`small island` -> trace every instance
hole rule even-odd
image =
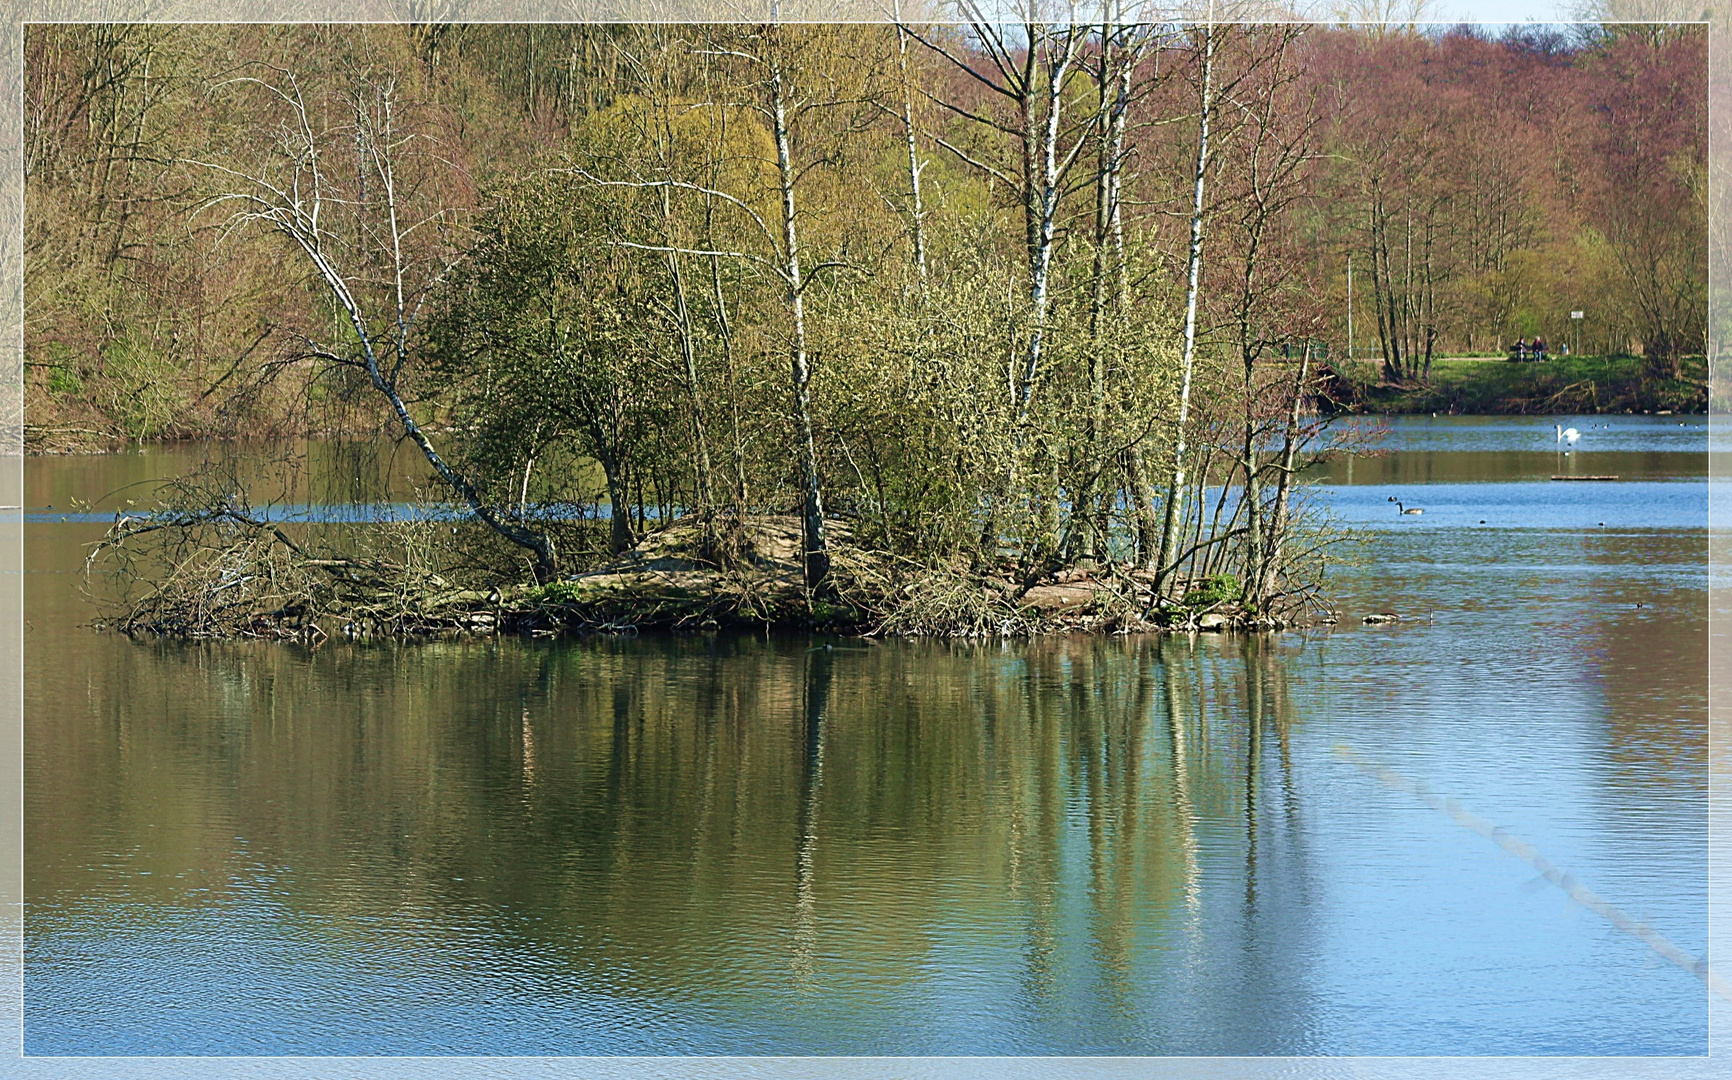
[[[94,449],[168,438],[210,445],[208,468],[164,479],[92,549],[107,625],[139,633],[315,639],[460,632],[579,633],[779,626],[861,633],[966,635],[1273,628],[1327,618],[1326,572],[1350,537],[1314,510],[1303,478],[1314,461],[1359,449],[1330,427],[1337,413],[1699,411],[1705,400],[1703,37],[1689,29],[1372,34],[1306,26],[1027,25],[1015,35],[913,23],[862,27],[770,25],[503,27],[44,27],[31,32],[29,404],[34,449]],[[413,463],[387,476],[308,477],[306,440],[398,446]],[[300,479],[273,490],[239,448],[285,446]]]

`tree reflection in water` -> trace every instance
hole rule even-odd
[[[602,993],[646,1017],[680,1018],[687,1050],[843,1052],[998,1051],[1257,1053],[1314,1049],[1323,935],[1316,923],[1317,882],[1293,745],[1313,691],[1303,638],[1171,637],[968,643],[894,642],[816,650],[806,641],[730,637],[533,644],[505,641],[299,652],[275,646],[106,645],[91,660],[127,697],[50,710],[31,738],[62,755],[54,772],[32,771],[31,799],[57,811],[30,815],[32,934],[74,931],[123,898],[134,934],[265,891],[280,914],[245,933],[343,956],[347,974],[450,948],[446,927],[473,927],[490,943],[471,965],[510,976],[523,994]],[[582,1027],[535,1036],[572,1051],[614,1044]],[[113,876],[113,851],[140,851],[153,876]],[[520,1033],[502,1027],[494,1047],[509,1051]]]

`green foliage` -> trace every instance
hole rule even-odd
[[[172,423],[182,403],[177,377],[178,367],[173,358],[156,348],[152,342],[129,336],[112,342],[103,348],[94,392],[107,413],[117,420],[128,438],[141,441],[159,435]]]
[[[67,368],[56,367],[50,370],[48,381],[48,388],[51,393],[72,396],[82,394],[84,387],[82,381],[75,372]]]
[[[1419,388],[1397,389],[1380,386],[1377,365],[1363,361],[1335,366],[1343,380],[1345,405],[1355,411],[1391,413],[1522,414],[1674,411],[1699,413],[1707,408],[1707,365],[1704,357],[1685,357],[1678,378],[1653,378],[1644,359],[1627,355],[1551,357],[1543,362],[1514,363],[1502,358],[1453,358],[1435,362],[1431,382]]]
[[[1201,583],[1187,591],[1183,599],[1184,606],[1194,609],[1200,609],[1240,600],[1243,595],[1243,588],[1237,577],[1230,573],[1223,572],[1207,576]]]
[[[47,383],[48,389],[52,394],[76,397],[84,392],[84,384],[77,368],[72,349],[62,342],[56,341],[47,344],[45,351],[49,368]]]
[[[823,599],[815,599],[811,605],[811,616],[813,623],[819,626],[833,626],[856,627],[870,624],[870,616],[860,608],[850,604]]]
[[[581,583],[573,581],[556,581],[541,587],[533,596],[535,600],[555,604],[579,603],[586,599],[585,591]]]

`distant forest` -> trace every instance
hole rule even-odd
[[[711,310],[688,365],[664,312],[651,366],[674,382],[732,380],[735,408],[759,381],[780,386],[785,347],[766,323],[779,283],[752,282],[769,250],[737,213],[690,189],[597,186],[703,176],[761,210],[774,235],[776,146],[764,113],[732,102],[745,80],[723,28],[612,26],[202,26],[36,24],[27,29],[25,86],[28,418],[35,440],[271,435],[385,424],[391,410],[308,350],[341,316],[311,265],[213,200],[287,151],[282,89],[292,84],[326,137],[361,138],[354,114],[388,88],[404,193],[428,224],[413,240],[431,307],[526,303],[486,284],[515,270],[493,240],[511,230],[591,229],[640,248],[610,247],[608,258],[651,264],[643,288],[669,264],[653,246],[742,249],[739,258],[688,260],[692,305],[733,306],[725,335]],[[1319,361],[1345,355],[1350,264],[1354,355],[1382,358],[1390,382],[1423,382],[1433,356],[1497,353],[1536,334],[1586,353],[1639,353],[1663,376],[1704,347],[1706,312],[1706,38],[1699,28],[1522,26],[1492,38],[1470,27],[1427,33],[1288,28],[1229,29],[1215,35],[1195,336],[1199,378],[1316,345]],[[1203,58],[1197,30],[1144,28],[1102,51],[1053,39],[1030,51],[1021,29],[788,28],[799,116],[789,118],[808,268],[826,262],[803,297],[814,310],[812,407],[831,429],[881,390],[853,362],[885,351],[883,321],[918,287],[941,291],[964,353],[1006,348],[999,339],[1043,334],[1047,358],[1008,376],[1017,395],[1089,396],[1088,342],[1102,338],[1102,305],[1123,305],[1119,331],[1145,352],[1152,386],[1175,363],[1184,333]],[[465,332],[446,317],[417,345],[413,393],[434,421],[453,420],[471,390],[433,355]]]

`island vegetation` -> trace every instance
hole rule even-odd
[[[1600,355],[1629,354],[1637,387],[1686,384],[1705,343],[1705,36],[1694,27],[1517,28],[1505,34],[1131,23],[1115,8],[1099,23],[830,26],[32,26],[27,36],[27,389],[31,438],[43,449],[157,438],[395,437],[419,453],[425,494],[399,521],[338,524],[295,520],[221,466],[165,483],[155,507],[121,516],[94,554],[122,584],[110,625],[167,634],[326,638],[330,634],[794,624],[886,633],[1009,634],[1059,628],[1272,627],[1327,613],[1318,593],[1337,534],[1309,508],[1300,472],[1333,444],[1324,414],[1375,395],[1443,393],[1449,358],[1540,336]]]

